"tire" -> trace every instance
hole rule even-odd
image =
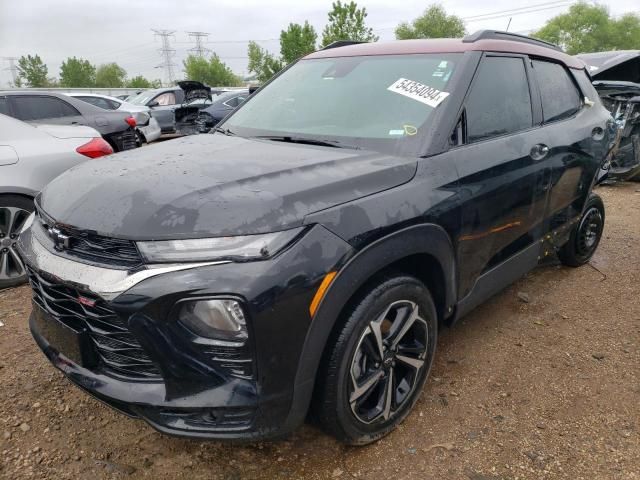
[[[605,217],[605,209],[601,198],[595,194],[591,194],[588,200],[582,215],[579,221],[572,230],[569,241],[558,250],[558,256],[561,262],[565,265],[573,267],[577,267],[585,264],[591,259],[597,248],[601,239],[604,227]]]
[[[343,442],[352,445],[364,445],[378,440],[393,430],[409,413],[419,397],[433,362],[437,338],[437,314],[431,295],[423,283],[414,277],[405,274],[381,278],[345,309],[339,326],[331,336],[318,374],[312,407],[313,416],[323,429]],[[391,378],[394,395],[391,399],[388,387]],[[401,326],[407,323],[409,327],[405,330]],[[417,312],[418,318],[410,319]]]
[[[33,202],[30,198],[14,195],[0,195],[0,289],[14,287],[26,282],[27,276],[24,266],[15,249],[15,245],[20,231],[24,222],[34,209]]]

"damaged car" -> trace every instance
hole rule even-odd
[[[616,147],[609,165],[607,165],[608,179],[621,181],[628,180],[640,181],[640,50],[634,51],[621,51],[601,52],[578,55],[588,66],[595,87],[604,105],[611,113],[618,127],[617,134]]]
[[[210,133],[178,139],[68,171],[50,183],[36,199],[36,210],[20,233],[17,247],[26,265],[33,294],[33,309],[29,322],[34,339],[51,362],[83,390],[129,416],[142,418],[161,432],[189,437],[252,440],[283,435],[300,425],[310,414],[321,427],[344,443],[362,445],[378,440],[398,426],[413,411],[433,364],[439,329],[449,326],[556,252],[566,266],[586,265],[598,247],[605,221],[604,204],[592,190],[609,149],[611,116],[598,99],[583,63],[551,44],[507,32],[483,31],[461,38],[332,45],[303,57],[263,86]]]
[[[135,105],[149,107],[151,111],[151,116],[157,120],[163,134],[169,134],[190,135],[200,133],[204,128],[202,124],[203,120],[200,115],[200,111],[211,103],[212,97],[211,88],[197,81],[179,81],[176,87],[147,90],[134,97],[127,100],[127,102]]]

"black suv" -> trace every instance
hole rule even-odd
[[[36,200],[37,213],[22,231],[18,246],[29,271],[34,307],[29,323],[36,341],[52,363],[84,390],[126,414],[142,418],[164,433],[207,438],[262,438],[284,434],[299,425],[310,414],[329,432],[349,444],[365,444],[384,436],[409,414],[430,372],[440,326],[450,324],[537,265],[540,259],[557,251],[565,264],[576,266],[587,262],[598,245],[604,222],[604,205],[591,191],[610,146],[609,114],[599,101],[582,63],[553,47],[525,37],[485,31],[461,40],[422,40],[351,45],[317,51],[289,67],[257,92],[211,134],[175,140],[73,168],[49,184]]]

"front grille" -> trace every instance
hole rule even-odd
[[[33,293],[33,301],[42,309],[57,319],[73,328],[87,331],[99,358],[99,368],[105,372],[132,378],[146,378],[150,379],[160,377],[160,372],[129,330],[126,324],[110,307],[107,303],[95,296],[49,279],[27,267],[28,274]]]
[[[43,228],[56,248],[62,250],[65,254],[103,265],[133,268],[141,265],[143,261],[134,241],[107,237],[91,232],[57,224],[53,220],[46,217],[42,212],[37,211]],[[60,235],[68,238],[66,245],[56,245],[56,239],[61,238]]]

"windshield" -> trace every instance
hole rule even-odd
[[[159,92],[156,90],[148,90],[141,93],[127,100],[127,102],[137,105],[145,105]]]
[[[422,135],[429,127],[432,113],[448,96],[447,87],[461,54],[425,54],[421,55],[393,55],[331,58],[302,60],[284,72],[258,93],[224,123],[224,129],[241,136],[250,137],[298,138],[328,142],[332,144],[402,154],[419,154]]]

